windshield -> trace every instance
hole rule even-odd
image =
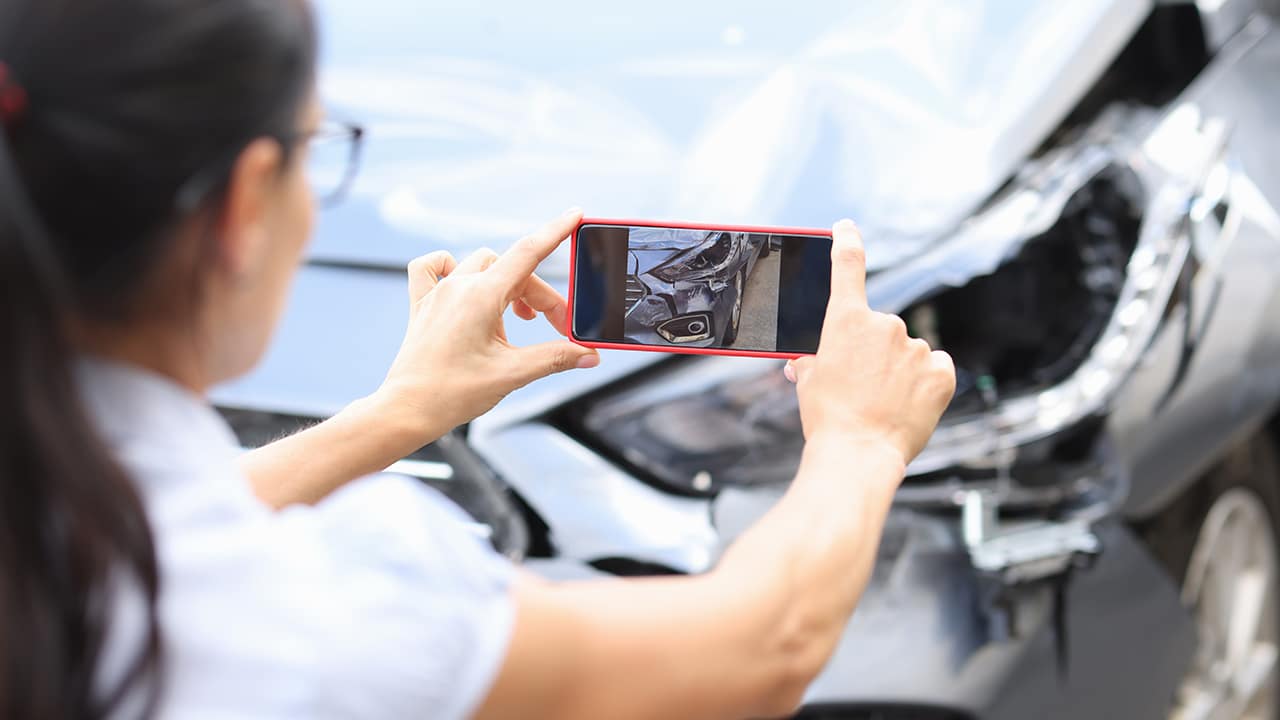
[[[334,113],[366,124],[370,131],[359,177],[347,203],[323,215],[312,257],[398,264],[433,248],[501,247],[573,204],[596,216],[821,227],[844,215],[857,219],[872,244],[916,247],[958,223],[1003,181],[1063,116],[1095,70],[1105,66],[1149,5],[1141,0],[970,0],[942,3],[926,0],[813,0],[799,12],[776,3],[654,1],[618,5],[573,0],[423,3],[418,0],[319,0],[325,42],[321,92]]]

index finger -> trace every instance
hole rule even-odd
[[[532,275],[540,263],[548,257],[571,234],[582,218],[582,211],[575,208],[566,212],[537,231],[522,238],[498,259],[489,270],[502,280],[507,289],[513,289],[522,284]]]
[[[408,289],[411,302],[415,304],[436,286],[442,278],[447,276],[458,266],[455,258],[447,251],[437,251],[414,259],[408,264]]]
[[[855,224],[851,220],[845,219],[836,223],[833,227],[833,238],[831,256],[832,266],[830,307],[867,306],[866,287],[866,267],[865,252],[861,236]]]
[[[567,303],[564,297],[554,288],[535,274],[529,278],[523,290],[521,298],[530,308],[545,315],[549,323],[562,335],[567,335]]]

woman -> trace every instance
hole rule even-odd
[[[528,320],[540,313],[563,332],[565,301],[533,272],[581,218],[570,211],[500,255],[481,251],[459,262],[442,252],[409,265],[411,317],[403,346],[380,389],[319,426],[244,457],[203,396],[210,386],[248,371],[264,352],[311,230],[314,208],[303,166],[322,123],[314,86],[315,32],[304,0],[8,0],[0,10],[0,478],[0,715],[7,718],[192,717],[736,717],[788,713],[828,657],[865,584],[893,492],[950,398],[954,380],[949,358],[908,337],[900,320],[867,309],[860,238],[850,222],[836,224],[831,301],[820,353],[787,366],[799,392],[807,444],[801,468],[785,498],[727,552],[713,572],[696,577],[554,584],[512,569],[467,532],[446,500],[416,485],[387,478],[355,481],[486,411],[512,390],[551,373],[596,365],[596,353],[567,342],[513,348],[502,331],[507,306]]]

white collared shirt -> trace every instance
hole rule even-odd
[[[440,494],[407,477],[381,476],[354,482],[318,505],[273,512],[257,500],[236,464],[238,443],[223,419],[203,400],[163,378],[137,369],[91,359],[80,362],[77,373],[91,416],[139,488],[154,533],[161,576],[159,611],[165,656],[160,718],[462,718],[474,711],[500,669],[513,624],[513,608],[508,593],[512,567],[465,527],[465,515]],[[137,592],[117,592],[107,649],[99,675],[104,684],[119,676],[142,635],[142,614]]]

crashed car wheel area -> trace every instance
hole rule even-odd
[[[1280,716],[1277,692],[1277,648],[1280,643],[1280,567],[1277,561],[1276,521],[1280,516],[1280,472],[1275,449],[1268,438],[1260,437],[1235,449],[1222,464],[1143,529],[1156,554],[1182,583],[1182,600],[1196,620],[1198,647],[1170,712],[1171,720],[1273,720]]]
[[[735,295],[732,310],[723,341],[724,346],[732,345],[736,340],[739,332],[742,313],[745,269],[735,277],[733,286]]]

